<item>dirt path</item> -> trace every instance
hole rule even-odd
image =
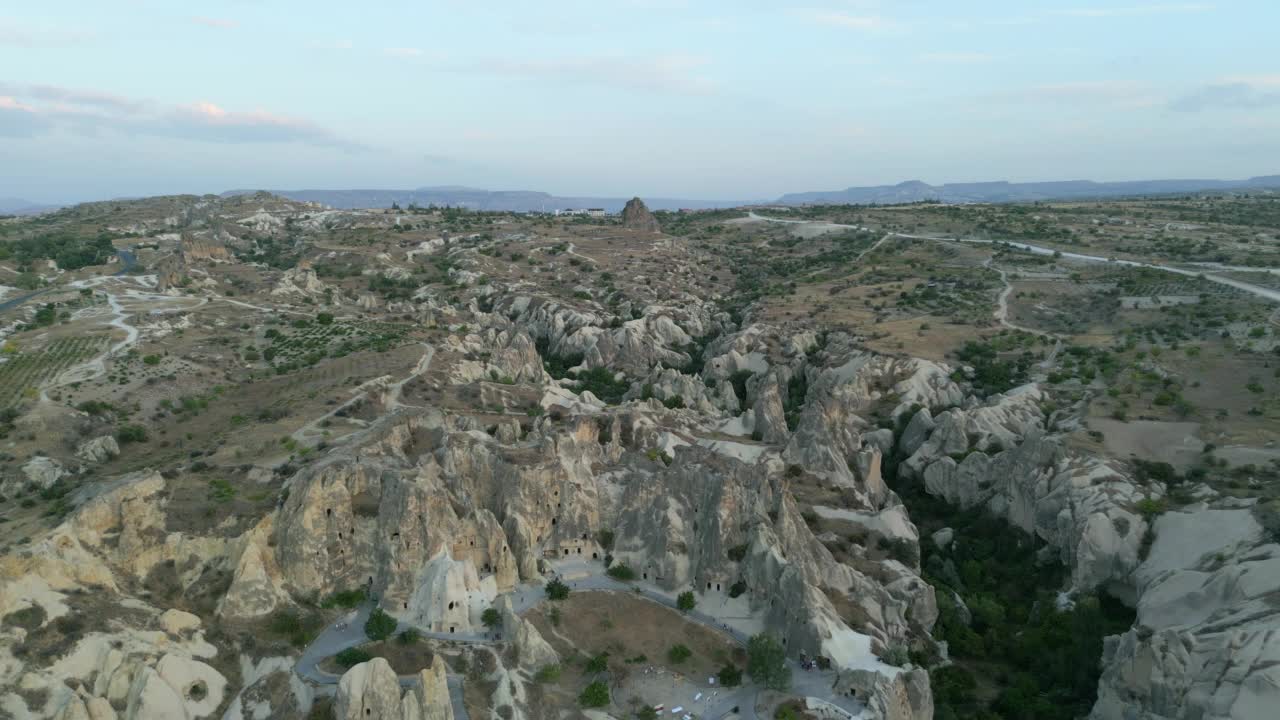
[[[348,400],[327,413],[308,422],[290,435],[296,442],[303,443],[318,442],[324,438],[324,431],[321,427],[321,423],[334,417],[337,413],[350,408],[369,397],[371,391],[387,392],[385,412],[390,412],[401,407],[418,407],[403,404],[400,400],[404,385],[410,381],[428,372],[435,353],[435,347],[423,341],[425,351],[413,370],[405,377],[397,381],[388,383],[386,376],[369,380],[359,386],[356,393]]]

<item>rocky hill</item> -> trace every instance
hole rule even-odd
[[[1231,482],[1109,452],[1085,423],[1100,387],[1091,349],[999,325],[1005,249],[930,244],[841,223],[798,229],[746,217],[680,221],[682,235],[664,235],[642,201],[628,203],[622,226],[478,213],[339,211],[263,194],[81,206],[43,219],[67,233],[98,233],[138,256],[134,273],[106,265],[46,275],[51,309],[15,305],[0,374],[18,390],[4,396],[0,578],[0,709],[18,719],[304,718],[548,720],[575,715],[628,718],[636,707],[683,703],[695,714],[751,719],[800,706],[824,716],[909,720],[949,717],[1262,718],[1279,702],[1280,553],[1261,469],[1232,471]],[[610,615],[623,598],[643,605],[658,621]],[[1017,594],[987,580],[1019,567]],[[560,610],[568,594],[584,603],[578,618]],[[675,626],[679,642],[640,647]],[[1174,387],[1147,365],[1140,382]],[[865,316],[842,304],[864,292]]]
[[[645,232],[660,232],[660,227],[658,222],[641,199],[637,197],[627,202],[621,213],[623,225],[627,229]]]

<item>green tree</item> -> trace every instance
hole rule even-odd
[[[597,674],[607,671],[608,667],[608,661],[609,653],[603,652],[594,656],[587,660],[584,666],[584,673]]]
[[[772,690],[785,691],[790,687],[791,671],[786,662],[785,650],[777,640],[766,634],[757,634],[748,641],[748,658],[747,673],[757,684]]]
[[[610,694],[607,686],[604,682],[596,681],[588,685],[579,695],[579,702],[583,707],[590,708],[596,708],[608,706],[610,702]]]
[[[678,596],[677,601],[677,608],[686,613],[694,609],[697,603],[696,597],[692,591],[685,591]]]
[[[741,669],[731,664],[727,664],[720,669],[717,675],[720,685],[724,687],[736,687],[741,684],[743,673]]]
[[[491,607],[484,610],[481,617],[482,623],[488,628],[493,629],[501,624],[501,615],[495,608]]]
[[[148,435],[145,427],[136,424],[121,426],[116,433],[116,438],[120,443],[143,442],[147,441]]]
[[[607,573],[610,577],[624,582],[634,580],[636,576],[636,572],[625,563],[617,563],[608,568]]]
[[[373,657],[367,652],[358,648],[347,648],[338,653],[335,657],[336,662],[343,667],[349,668],[368,661]]]
[[[549,600],[560,601],[567,599],[569,595],[570,590],[569,586],[559,579],[557,577],[545,585],[545,593]]]
[[[374,608],[364,626],[365,633],[372,641],[382,641],[390,637],[395,632],[398,622],[380,608]]]
[[[671,647],[668,652],[668,659],[674,664],[680,664],[692,656],[692,651],[686,646],[682,644],[678,644]]]

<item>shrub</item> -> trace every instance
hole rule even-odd
[[[634,570],[624,563],[617,563],[608,568],[607,574],[614,579],[625,582],[635,580],[636,574]]]
[[[420,634],[418,630],[411,628],[403,631],[397,635],[397,641],[402,645],[412,645],[416,643],[420,640]]]
[[[561,666],[557,664],[550,664],[542,667],[535,673],[535,680],[540,683],[554,683],[560,679],[562,672]]]
[[[747,544],[744,543],[731,548],[726,552],[729,559],[735,562],[740,562],[745,558],[748,548]]]
[[[732,599],[738,597],[746,592],[748,588],[746,584],[743,580],[738,580],[729,588],[729,595]]]
[[[386,640],[395,632],[398,622],[380,608],[374,608],[364,626],[365,633],[371,640],[378,641]]]
[[[41,606],[34,605],[15,611],[3,617],[5,626],[13,626],[20,627],[30,632],[41,626],[44,622],[46,618],[46,614]]]
[[[149,354],[144,356],[142,360],[147,365],[153,366],[159,364],[161,360],[160,356],[153,354]]]
[[[116,439],[121,443],[144,442],[149,438],[145,427],[134,424],[121,426],[116,433]]]
[[[692,656],[692,651],[686,646],[682,644],[678,644],[671,647],[668,652],[668,660],[674,664],[681,664]]]
[[[904,645],[891,645],[885,652],[881,659],[887,664],[897,667],[902,667],[910,662],[909,650]]]
[[[581,706],[588,708],[596,708],[608,706],[610,702],[610,696],[608,688],[606,684],[600,681],[595,681],[588,685],[581,693],[578,698]]]
[[[369,653],[359,648],[348,648],[338,653],[335,657],[335,661],[340,665],[347,668],[369,661],[373,658]]]
[[[1136,504],[1135,509],[1142,515],[1149,520],[1162,513],[1167,509],[1167,502],[1162,498],[1153,498],[1149,497],[1141,500]]]
[[[727,664],[720,669],[717,675],[719,683],[723,687],[736,687],[741,684],[743,673],[741,669],[731,664]]]
[[[609,653],[604,652],[596,655],[587,660],[584,666],[584,672],[594,674],[602,673],[608,670],[608,661]]]
[[[692,591],[686,591],[677,596],[677,608],[686,613],[694,609],[697,603],[696,597]]]
[[[363,587],[357,589],[342,591],[336,591],[321,602],[321,607],[327,609],[338,607],[349,609],[356,607],[366,599],[366,593]]]
[[[545,592],[548,599],[555,601],[565,600],[569,596],[570,588],[562,581],[557,578],[549,582],[545,587]]]

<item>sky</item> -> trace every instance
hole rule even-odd
[[[52,203],[138,195],[217,192],[238,188],[402,188],[448,185],[580,195],[759,200],[793,192],[922,180],[932,183],[995,180],[1234,178],[1280,173],[1280,1],[1165,2],[1137,0],[820,0],[798,3],[732,0],[371,0],[361,3],[320,0],[10,0],[0,6],[0,196]]]

